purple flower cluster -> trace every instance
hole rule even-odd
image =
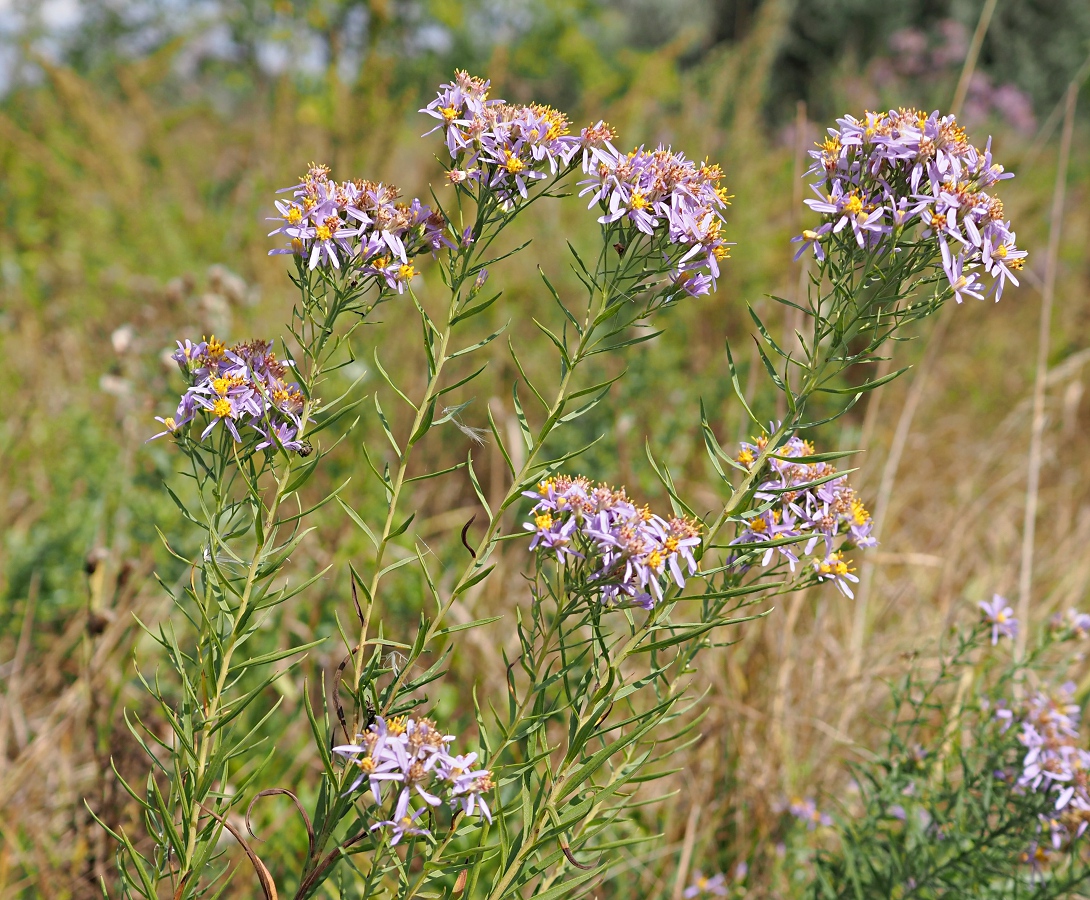
[[[311,270],[319,267],[350,268],[361,278],[373,278],[388,289],[402,292],[417,272],[409,260],[422,252],[433,252],[450,243],[444,234],[444,218],[414,198],[409,204],[398,202],[399,192],[396,187],[370,181],[335,182],[329,179],[329,168],[313,163],[299,185],[283,189],[279,193],[292,192],[292,199],[275,201],[279,216],[270,220],[282,223],[269,236],[283,234],[288,240],[288,247],[270,251],[270,255],[291,254],[302,257]]]
[[[836,476],[836,467],[826,462],[795,462],[791,460],[814,456],[815,450],[811,443],[794,435],[767,458],[767,475],[755,493],[755,499],[764,511],[745,519],[744,529],[731,543],[735,545],[769,544],[762,557],[762,565],[768,566],[777,552],[787,560],[792,572],[799,561],[798,547],[802,544],[802,555],[809,556],[820,547],[823,553],[812,562],[820,581],[830,581],[849,598],[854,597],[850,584],[859,580],[840,550],[834,549],[838,536],[844,544],[870,549],[878,543],[872,534],[873,519],[843,475]],[[751,443],[743,441],[737,461],[750,470],[769,443],[767,437],[761,435]],[[812,482],[828,479],[816,485]]]
[[[824,260],[826,238],[849,228],[860,248],[875,249],[889,239],[896,247],[906,233],[917,231],[920,238],[936,241],[944,273],[959,304],[967,296],[978,298],[993,290],[998,301],[1006,281],[1019,284],[1014,273],[1022,268],[1026,252],[1017,248],[1000,200],[985,191],[997,182],[1013,176],[993,161],[989,143],[983,151],[970,144],[953,116],[928,115],[914,109],[902,109],[883,113],[867,112],[862,119],[842,117],[819,148],[809,153],[815,161],[806,174],[819,176],[812,186],[819,198],[804,201],[824,217],[824,223],[793,239],[803,245],[798,254],[810,246],[819,260]],[[993,280],[990,289],[981,279],[980,268]]]
[[[155,417],[166,428],[151,439],[177,433],[201,412],[210,419],[200,436],[200,441],[206,439],[221,422],[236,443],[242,441],[240,427],[252,428],[261,437],[254,449],[278,446],[298,452],[304,451],[305,443],[297,439],[305,400],[297,384],[286,381],[287,369],[272,351],[273,342],[256,340],[228,347],[214,336],[197,344],[187,341],[178,343],[178,348],[172,355],[190,384],[172,417]]]
[[[356,743],[334,747],[333,752],[345,757],[361,771],[348,790],[353,792],[366,780],[377,804],[383,804],[382,790],[386,782],[400,785],[391,818],[370,826],[372,831],[383,828],[390,828],[392,846],[405,836],[430,834],[418,821],[430,808],[440,806],[444,800],[467,815],[477,812],[491,822],[491,813],[483,795],[494,787],[490,771],[475,766],[478,754],[454,755],[449,751],[454,735],[444,735],[432,720],[401,717],[388,719],[378,716],[366,732],[356,736]],[[413,800],[422,801],[424,805],[413,808]]]
[[[439,121],[428,134],[443,129],[447,148],[453,161],[447,178],[454,186],[473,181],[485,185],[507,205],[528,197],[528,187],[532,182],[545,179],[568,167],[575,156],[591,141],[600,139],[593,129],[586,129],[580,137],[570,136],[567,116],[541,104],[519,105],[488,97],[490,82],[458,70],[453,81],[442,85],[435,100],[419,111]]]
[[[595,486],[585,477],[558,476],[544,481],[525,495],[535,501],[531,520],[523,526],[535,535],[530,548],[554,553],[561,562],[566,558],[585,560],[591,569],[587,582],[601,587],[601,601],[605,606],[635,605],[650,609],[664,598],[664,588],[671,579],[680,587],[684,588],[686,577],[698,571],[694,551],[702,543],[697,523],[681,517],[663,518],[633,503],[624,492],[602,484]]]
[[[1051,831],[1053,845],[1059,848],[1063,841],[1080,837],[1090,824],[1090,752],[1079,747],[1080,708],[1072,702],[1075,685],[1067,682],[1054,694],[1038,692],[1028,700],[1020,720],[1021,729],[1018,740],[1026,749],[1021,772],[1016,781],[1017,787],[1036,792],[1055,792],[1055,814],[1044,821]],[[1000,709],[995,715],[1008,723],[1015,717],[1010,709]]]
[[[992,626],[992,646],[996,645],[1000,636],[1006,637],[1013,640],[1017,636],[1019,624],[1005,598],[998,594],[994,594],[990,602],[983,601],[978,604],[984,621]]]
[[[633,240],[640,234],[666,241],[675,287],[692,296],[710,293],[720,273],[719,263],[729,257],[730,244],[723,239],[724,210],[730,198],[722,184],[723,173],[718,165],[697,164],[661,145],[652,152],[640,147],[628,153],[619,152],[607,138],[597,146],[590,146],[584,153],[583,169],[589,178],[581,182],[580,196],[591,195],[590,206],[598,205],[603,213],[597,221],[606,224],[620,221],[634,229]]]

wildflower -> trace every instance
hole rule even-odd
[[[786,806],[787,812],[796,819],[806,824],[808,830],[813,830],[819,826],[831,826],[833,822],[830,816],[820,811],[812,798],[801,798],[795,797]]]
[[[825,251],[821,242],[823,237],[829,233],[833,227],[831,223],[825,223],[815,230],[806,229],[798,236],[791,239],[791,243],[801,243],[800,247],[793,258],[796,262],[808,249],[812,249],[816,259],[820,262],[825,260]]]
[[[729,892],[726,882],[726,877],[722,872],[709,877],[704,875],[699,871],[695,871],[693,883],[683,891],[683,897],[687,900],[708,894],[721,897],[727,896]]]
[[[829,463],[807,461],[816,453],[813,444],[793,435],[766,458],[767,473],[753,495],[760,512],[743,518],[741,532],[731,543],[738,546],[768,545],[761,558],[762,566],[768,566],[777,554],[784,558],[793,572],[801,556],[808,556],[820,548],[825,552],[812,563],[818,580],[831,582],[848,597],[854,596],[849,585],[858,581],[850,564],[836,547],[848,545],[865,549],[876,546],[871,515],[842,475]],[[769,443],[763,435],[754,441],[742,443],[736,461],[750,470]]]
[[[1022,761],[1022,770],[1013,782],[1018,789],[1055,794],[1054,814],[1042,817],[1043,826],[1049,830],[1052,845],[1058,849],[1064,842],[1082,837],[1090,823],[1090,754],[1079,746],[1081,740],[1079,730],[1080,708],[1071,702],[1075,687],[1073,683],[1067,683],[1054,693],[1039,691],[1023,704],[1020,715],[1021,731],[1017,738],[1026,751]],[[1008,723],[1014,718],[1013,711],[1003,710],[1003,719]],[[997,778],[1010,781],[1012,776],[999,772]]]
[[[854,570],[838,551],[831,554],[822,560],[815,560],[814,564],[819,581],[831,581],[846,596],[850,599],[855,596],[848,583],[858,583],[858,577],[853,574]]]
[[[229,432],[234,443],[243,441],[240,428],[247,428],[261,437],[254,450],[277,446],[300,453],[304,443],[298,439],[305,400],[298,385],[287,381],[288,368],[276,358],[271,341],[254,340],[228,347],[214,337],[195,345],[190,341],[179,342],[172,356],[190,383],[173,416],[157,419],[166,428],[151,439],[179,432],[203,411],[209,421],[198,438],[203,441],[220,425]]]
[[[490,82],[458,70],[453,81],[440,86],[436,98],[420,111],[438,122],[427,134],[443,129],[447,149],[454,163],[447,177],[452,185],[459,186],[474,182],[484,185],[508,207],[529,196],[530,185],[567,169],[583,145],[583,139],[571,136],[567,116],[542,104],[519,105],[489,98]]]
[[[992,646],[996,644],[1000,636],[1008,637],[1013,640],[1017,635],[1019,622],[1013,615],[1013,610],[1007,603],[1006,599],[998,594],[994,594],[990,602],[981,601],[979,604],[984,622],[992,624]]]
[[[269,255],[288,254],[299,256],[309,268],[351,268],[361,277],[400,292],[415,273],[411,266],[402,272],[413,256],[449,245],[442,216],[414,199],[408,204],[399,201],[400,192],[393,186],[365,180],[338,182],[330,180],[328,167],[312,164],[299,183],[280,192],[292,192],[292,199],[275,201],[278,217],[271,220],[282,223],[269,236],[283,234],[288,240],[287,247],[271,250]]]
[[[998,182],[1013,176],[992,160],[990,140],[983,151],[970,144],[953,116],[902,108],[884,113],[867,112],[861,120],[845,115],[810,155],[814,161],[806,174],[817,177],[812,186],[819,197],[804,202],[825,218],[824,226],[836,235],[849,226],[858,246],[865,249],[899,249],[900,242],[916,234],[933,242],[955,300],[960,303],[967,296],[981,298],[992,291],[998,301],[1006,283],[1019,284],[1014,273],[1020,269],[1027,254],[1015,246],[1015,234],[1004,219],[1002,203],[986,191]],[[824,234],[820,227],[794,239],[812,249],[820,262],[827,251],[816,236]],[[979,269],[992,278],[991,288],[984,285]]]
[[[335,746],[332,750],[360,770],[346,793],[352,793],[366,782],[377,804],[383,804],[383,789],[386,784],[396,785],[398,792],[392,817],[374,824],[372,830],[385,826],[391,830],[391,846],[406,835],[420,835],[429,833],[415,823],[428,808],[441,805],[444,801],[470,815],[479,810],[479,814],[491,822],[491,812],[483,796],[494,787],[489,770],[476,767],[478,754],[452,755],[449,748],[455,736],[443,734],[432,720],[400,717],[389,719],[379,715],[366,732],[358,735],[354,744]],[[424,805],[413,810],[413,801]]]
[[[557,476],[546,480],[524,495],[535,501],[530,520],[523,527],[534,534],[530,547],[555,554],[558,561],[585,560],[588,567],[587,583],[599,588],[601,602],[608,606],[633,604],[649,609],[663,600],[665,587],[671,579],[680,589],[684,587],[687,576],[697,572],[696,549],[701,543],[699,525],[682,517],[663,518],[633,503],[624,492],[602,484],[594,486],[584,477]]]
[[[598,221],[605,225],[620,223],[631,236],[620,243],[626,247],[644,236],[651,239],[652,248],[661,251],[672,268],[672,281],[678,292],[697,295],[709,292],[720,274],[719,263],[728,258],[731,245],[723,238],[724,208],[730,201],[722,182],[722,172],[717,165],[694,163],[679,153],[662,146],[651,152],[641,146],[628,153],[618,152],[604,130],[593,136],[598,145],[591,144],[584,149],[583,170],[588,177],[580,183],[580,196],[590,196],[590,208],[597,204],[601,212]]]
[[[380,821],[370,826],[370,831],[374,831],[384,827],[390,828],[391,832],[390,846],[394,846],[406,835],[430,835],[430,831],[417,825],[417,821],[427,810],[423,808],[410,812],[408,808],[408,801],[404,793],[399,800],[392,819]]]

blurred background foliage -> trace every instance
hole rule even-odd
[[[314,159],[332,164],[335,176],[387,179],[422,197],[442,173],[418,110],[456,65],[491,78],[498,96],[556,104],[579,122],[604,118],[618,126],[621,145],[661,141],[723,165],[735,196],[731,221],[738,247],[717,292],[664,314],[665,333],[630,356],[628,376],[584,422],[582,437],[604,436],[580,468],[650,501],[661,497],[642,455],[644,439],[671,463],[683,492],[708,509],[717,503],[697,425],[701,398],[724,445],[748,433],[726,378],[723,338],[745,347],[749,301],[789,333],[765,295],[798,296],[804,269],[791,261],[790,236],[805,226],[801,156],[833,116],[886,105],[949,106],[982,7],[978,0],[610,0],[48,0],[0,3],[0,686],[0,897],[93,897],[112,853],[82,801],[109,822],[133,828],[133,806],[117,791],[111,764],[139,783],[146,772],[122,717],[125,707],[144,713],[133,665],[152,673],[156,661],[134,618],[153,624],[170,612],[152,572],[167,582],[186,576],[162,549],[158,532],[184,552],[192,541],[162,489],[179,461],[166,442],[144,443],[181,388],[176,370],[163,359],[177,337],[279,335],[291,304],[283,263],[266,258],[272,195]],[[1020,176],[1003,187],[1008,211],[1031,255],[1022,289],[991,303],[951,309],[896,357],[914,371],[815,436],[821,449],[864,447],[858,487],[876,503],[883,542],[860,587],[868,603],[862,648],[851,637],[858,607],[831,591],[802,593],[704,658],[699,682],[710,690],[702,739],[642,826],[664,836],[637,856],[617,858],[606,892],[674,898],[679,857],[708,872],[748,861],[752,896],[791,896],[805,859],[779,850],[787,830],[782,800],[801,793],[851,805],[842,761],[868,753],[889,679],[994,591],[1015,591],[1037,320],[1055,162],[1055,109],[1069,81],[1085,78],[1090,51],[1090,6],[1082,0],[1000,0],[969,83],[962,116],[978,144],[994,133],[996,155]],[[1090,443],[1084,384],[1090,329],[1088,154],[1076,139],[1061,239],[1034,600],[1038,617],[1086,602],[1090,573]],[[533,267],[540,261],[561,290],[575,288],[561,251],[564,239],[591,244],[594,218],[575,200],[543,209],[510,237],[535,243],[492,275],[506,291],[489,327],[511,318],[515,343],[531,345],[530,315],[552,316]],[[344,515],[328,510],[292,565],[297,578],[333,562],[333,572],[268,626],[270,647],[332,634],[349,607],[347,567],[366,547]],[[331,640],[269,692],[284,703],[270,735],[269,785],[314,782],[299,691],[320,693],[340,653]],[[436,701],[446,721],[469,721],[466,684],[499,685],[504,623],[471,633]],[[475,503],[470,486],[452,477],[421,493],[415,537],[450,559]],[[377,446],[376,425],[365,417],[322,474],[327,486],[354,479],[340,496],[365,515],[373,496],[363,477],[362,445]],[[346,380],[364,374],[369,392],[375,343],[392,375],[410,385],[422,376],[398,339],[396,312],[382,332],[361,330]],[[509,401],[512,366],[499,351],[462,417],[468,426],[484,425],[486,406],[517,435]],[[254,816],[275,876],[306,837],[274,802]],[[522,597],[520,550],[507,548],[504,573],[462,613],[467,620],[508,609]],[[390,635],[419,614],[418,588],[409,577],[392,582],[383,620]],[[743,380],[763,418],[776,416],[775,399],[761,393],[755,355],[740,360]],[[430,467],[464,457],[466,438],[456,431],[422,455]],[[502,466],[486,445],[478,470],[489,493],[502,492]],[[528,351],[530,370],[544,371],[548,355]],[[241,877],[230,888],[240,897],[253,892]],[[419,290],[429,303],[427,266]]]

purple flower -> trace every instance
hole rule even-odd
[[[722,873],[718,873],[712,876],[705,876],[699,871],[695,871],[692,884],[683,891],[683,897],[687,900],[692,900],[697,897],[708,894],[720,897],[726,897],[729,892],[726,880],[726,876]]]
[[[508,208],[528,198],[532,183],[545,180],[569,168],[573,159],[585,145],[586,137],[577,138],[570,135],[568,118],[561,113],[541,104],[519,105],[488,97],[490,82],[457,71],[453,82],[441,85],[435,99],[419,111],[439,122],[428,134],[443,129],[447,149],[453,162],[447,180],[456,187],[472,184],[483,184]]]
[[[1013,640],[1017,636],[1019,624],[1017,619],[1013,617],[1013,610],[1007,603],[1006,599],[998,594],[994,594],[990,602],[983,601],[979,603],[984,621],[992,625],[992,646],[996,644],[1000,636],[1008,637]]]
[[[793,462],[816,455],[812,443],[793,435],[766,458],[767,473],[753,495],[760,513],[744,515],[740,523],[740,532],[731,545],[752,548],[768,545],[761,558],[761,565],[768,566],[777,553],[785,559],[793,572],[801,554],[808,556],[820,547],[824,551],[822,557],[813,561],[818,581],[830,581],[849,598],[853,596],[850,584],[858,581],[850,564],[836,548],[837,542],[867,549],[878,544],[872,533],[872,518],[843,475],[836,475],[836,467],[824,462]],[[762,436],[751,442],[743,442],[736,461],[750,470],[768,446],[768,439]]]
[[[347,793],[355,792],[366,780],[377,804],[383,804],[383,786],[389,782],[399,786],[392,816],[373,825],[372,830],[387,826],[392,832],[391,846],[406,835],[421,835],[429,832],[415,824],[427,809],[447,802],[471,816],[479,809],[480,815],[491,822],[491,813],[483,795],[494,787],[489,770],[475,767],[477,753],[460,756],[452,755],[449,748],[455,736],[443,734],[432,720],[401,717],[388,719],[379,715],[365,733],[356,736],[356,743],[334,747],[333,752],[345,758],[361,771],[348,788]],[[412,807],[414,801],[424,803],[417,810]]]
[[[612,145],[612,131],[600,123],[593,135],[584,130],[583,169],[588,178],[580,182],[580,196],[589,196],[589,208],[597,205],[601,214],[597,220],[604,225],[619,223],[623,227],[620,247],[648,238],[652,248],[661,252],[668,268],[672,269],[673,296],[683,293],[694,296],[710,292],[720,274],[720,262],[728,258],[730,245],[722,235],[725,207],[729,202],[719,165],[697,164],[662,145],[652,152],[640,146],[626,155]]]
[[[254,450],[276,447],[297,452],[303,451],[304,442],[298,439],[305,400],[298,385],[288,381],[288,368],[276,358],[271,341],[256,340],[228,347],[214,337],[196,345],[189,341],[179,342],[173,357],[190,383],[173,416],[158,419],[166,428],[151,439],[180,432],[202,412],[208,420],[198,439],[203,441],[220,425],[228,431],[235,442],[243,441],[241,429],[249,429],[261,437]]]
[[[631,502],[623,490],[617,491],[605,485],[594,486],[584,477],[560,476],[543,481],[535,491],[524,492],[535,503],[525,529],[534,534],[530,549],[554,553],[558,561],[577,560],[585,562],[587,583],[600,589],[600,601],[606,606],[633,605],[649,609],[664,599],[664,591],[670,580],[683,589],[687,576],[697,572],[696,550],[701,542],[697,524],[679,516],[665,519]]]
[[[323,268],[350,271],[359,279],[369,279],[381,288],[402,292],[415,273],[409,261],[413,256],[452,245],[445,234],[446,224],[443,217],[415,199],[408,204],[399,202],[399,189],[379,182],[363,181],[334,182],[330,180],[328,167],[312,164],[299,185],[281,190],[292,193],[293,199],[275,201],[278,217],[271,220],[282,223],[269,236],[281,234],[289,240],[286,247],[270,251],[270,255],[291,254],[300,257],[310,269]]]
[[[960,303],[967,295],[978,299],[994,290],[997,301],[1006,282],[1018,283],[1014,273],[1022,267],[1026,253],[1015,246],[1010,224],[1003,219],[1003,204],[986,190],[1012,175],[992,160],[990,140],[983,151],[970,144],[953,116],[903,109],[882,113],[868,113],[861,119],[844,116],[810,155],[814,161],[807,174],[817,177],[812,186],[819,198],[804,201],[813,210],[821,214],[834,235],[850,226],[859,248],[899,250],[903,239],[913,243],[916,236],[933,241],[954,298]],[[813,249],[818,260],[824,260],[826,249],[818,238],[822,228],[807,231],[793,240]],[[984,286],[976,270],[980,268],[994,281],[990,289]]]
[[[812,798],[796,798],[787,803],[787,810],[791,816],[806,824],[808,830],[813,830],[819,826],[831,826],[833,822],[830,816],[820,811]]]

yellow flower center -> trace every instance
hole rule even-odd
[[[301,254],[304,246],[303,241],[299,238],[292,238],[290,243],[293,253],[297,254]]]
[[[297,207],[291,206],[284,217],[290,225],[298,225],[302,219],[302,211]]]
[[[633,190],[629,205],[631,210],[642,210],[646,208],[650,205],[649,202],[643,194],[638,190]]]
[[[320,225],[315,228],[316,238],[320,241],[327,241],[331,239],[332,235],[331,229],[325,225]]]
[[[398,716],[388,721],[387,726],[388,733],[397,736],[403,734],[406,730],[406,717],[402,716]]]
[[[505,160],[504,167],[509,173],[514,174],[522,172],[525,168],[525,163],[515,155],[509,151],[505,151]]]
[[[849,215],[857,215],[862,211],[863,205],[860,197],[852,193],[844,206],[844,212]]]
[[[678,538],[671,536],[666,541],[664,545],[666,551],[670,553],[674,553],[678,550],[679,543]]]
[[[224,377],[219,377],[212,380],[211,385],[215,392],[220,395],[224,395],[231,386],[231,379]]]
[[[538,529],[547,529],[551,527],[553,523],[553,519],[550,513],[546,512],[535,516],[535,524]]]
[[[457,118],[458,110],[452,106],[440,108],[440,111],[445,121],[449,123],[450,122]]]
[[[1006,258],[1008,252],[1008,248],[1006,244],[1002,244],[992,252],[992,257],[1000,259]]]
[[[751,465],[755,459],[754,454],[748,448],[742,450],[737,457],[738,462],[745,466]]]
[[[225,398],[220,398],[215,401],[212,408],[213,414],[220,418],[229,417],[232,412],[231,402]]]
[[[661,567],[663,562],[663,558],[661,552],[656,549],[649,554],[647,558],[647,565],[653,569],[657,569]]]
[[[996,615],[996,621],[998,624],[1002,624],[1006,622],[1008,618],[1005,612],[1001,611]]]
[[[417,274],[412,264],[402,264],[398,270],[398,279],[404,281],[410,280]]]
[[[870,519],[870,515],[860,500],[853,500],[851,503],[851,513],[855,524],[863,525]]]

